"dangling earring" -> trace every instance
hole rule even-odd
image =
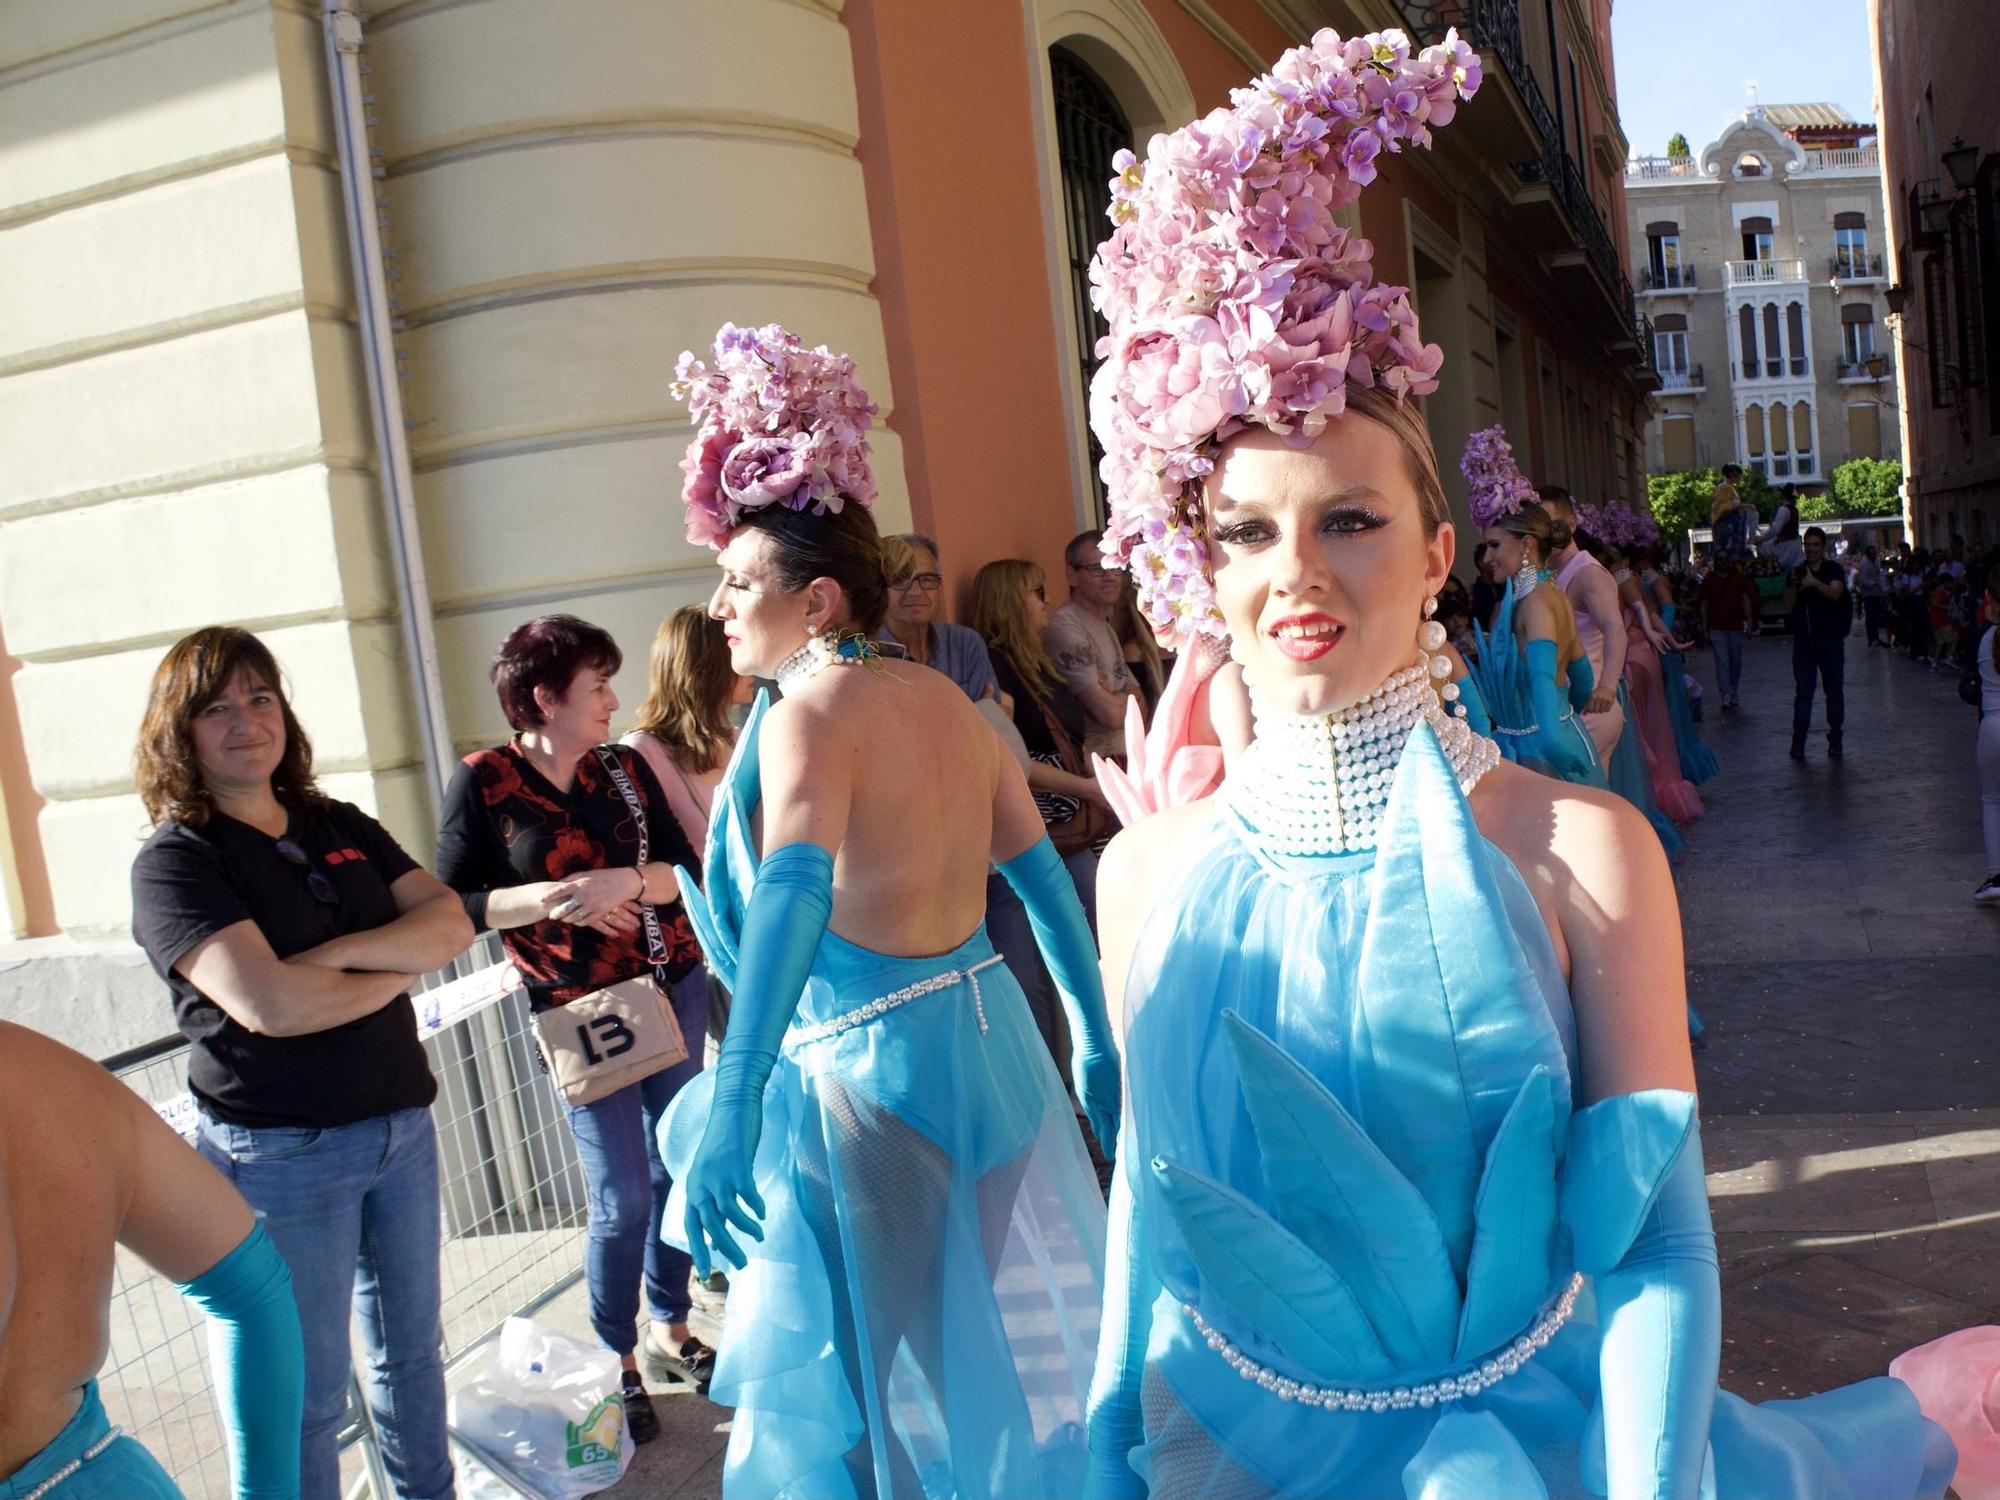
[[[1462,716],[1464,709],[1456,704],[1461,692],[1456,683],[1450,680],[1455,669],[1451,658],[1441,653],[1448,639],[1444,625],[1435,619],[1438,606],[1436,596],[1427,597],[1423,607],[1423,619],[1418,632],[1418,645],[1425,659],[1428,676],[1450,713]]]

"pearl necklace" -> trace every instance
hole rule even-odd
[[[882,654],[867,637],[858,632],[836,635],[813,635],[798,649],[778,665],[773,674],[781,693],[789,695],[821,671],[833,666],[878,665]]]
[[[1510,580],[1514,598],[1518,603],[1551,577],[1549,570],[1537,567],[1532,563],[1525,561]]]
[[[1425,664],[1422,659],[1390,677],[1357,705],[1328,714],[1297,716],[1269,713],[1252,693],[1257,736],[1223,785],[1224,800],[1263,846],[1280,853],[1307,855],[1374,849],[1404,745],[1418,720],[1429,723],[1465,791],[1469,789],[1501,759],[1497,745],[1443,710]]]

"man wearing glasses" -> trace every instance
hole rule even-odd
[[[1085,710],[1089,728],[1083,748],[1086,752],[1121,757],[1125,750],[1124,725],[1127,702],[1139,692],[1111,620],[1124,583],[1123,569],[1104,566],[1099,548],[1102,532],[1094,529],[1073,537],[1065,549],[1065,569],[1070,595],[1068,602],[1051,614],[1043,637],[1046,649]]]
[[[937,543],[922,534],[910,533],[885,539],[883,553],[889,596],[888,610],[877,640],[900,646],[902,656],[947,675],[974,701],[998,697],[997,681],[984,640],[972,629],[936,619],[941,599],[942,578]]]

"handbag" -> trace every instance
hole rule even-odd
[[[1052,793],[1038,793],[1035,798],[1044,815],[1048,836],[1058,853],[1066,856],[1094,846],[1116,830],[1111,814],[1096,802]],[[1045,695],[1033,693],[1035,701],[1057,751],[1054,764],[1074,775],[1089,776],[1081,755]],[[1051,803],[1065,804],[1074,809],[1068,816],[1054,821],[1049,820]],[[1035,757],[1048,761],[1047,755]]]
[[[667,952],[652,904],[640,903],[652,971],[543,1010],[534,1016],[538,1044],[551,1075],[569,1105],[586,1105],[681,1062],[690,1054],[668,999]],[[611,750],[601,746],[595,751],[633,815],[638,834],[639,867],[651,862],[646,817],[625,770]]]

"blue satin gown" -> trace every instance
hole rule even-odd
[[[926,958],[888,957],[826,933],[766,1090],[755,1177],[766,1206],[762,1243],[745,1242],[749,1265],[731,1276],[730,1302],[709,1399],[735,1408],[723,1477],[726,1500],[1073,1500],[1085,1460],[1083,1421],[1102,1297],[1105,1206],[1070,1103],[1019,987],[980,926],[952,951]],[[757,876],[758,740],[768,697],[758,698],[714,802],[700,891],[684,876],[683,897],[711,968],[733,984],[738,938]],[[685,1243],[683,1178],[707,1117],[713,1071],[683,1090],[661,1126],[660,1149],[677,1182],[662,1231],[672,1243]]]
[[[1519,1344],[1560,1308],[1586,1242],[1597,1264],[1620,1258],[1687,1138],[1693,1098],[1633,1139],[1619,1171],[1593,1161],[1587,1202],[1565,1177],[1579,1097],[1573,1011],[1547,929],[1519,872],[1478,830],[1452,770],[1428,728],[1419,725],[1403,756],[1377,850],[1310,856],[1276,854],[1254,808],[1230,800],[1162,888],[1136,947],[1127,994],[1128,1119],[1113,1202],[1113,1306],[1128,1308],[1142,1354],[1143,1439],[1128,1458],[1154,1500],[1577,1500],[1606,1494],[1595,1311],[1587,1278],[1559,1332],[1522,1361]],[[1942,1494],[1941,1440],[1902,1381],[1881,1377],[1810,1399],[1756,1404],[1717,1394],[1701,1493],[1705,1500],[1901,1500]],[[1416,1401],[1410,1388],[1476,1372],[1512,1352],[1519,1368],[1473,1396]],[[1331,1410],[1299,1400],[1299,1388],[1377,1390],[1380,1409]],[[1265,1380],[1244,1377],[1230,1355],[1261,1365]]]

